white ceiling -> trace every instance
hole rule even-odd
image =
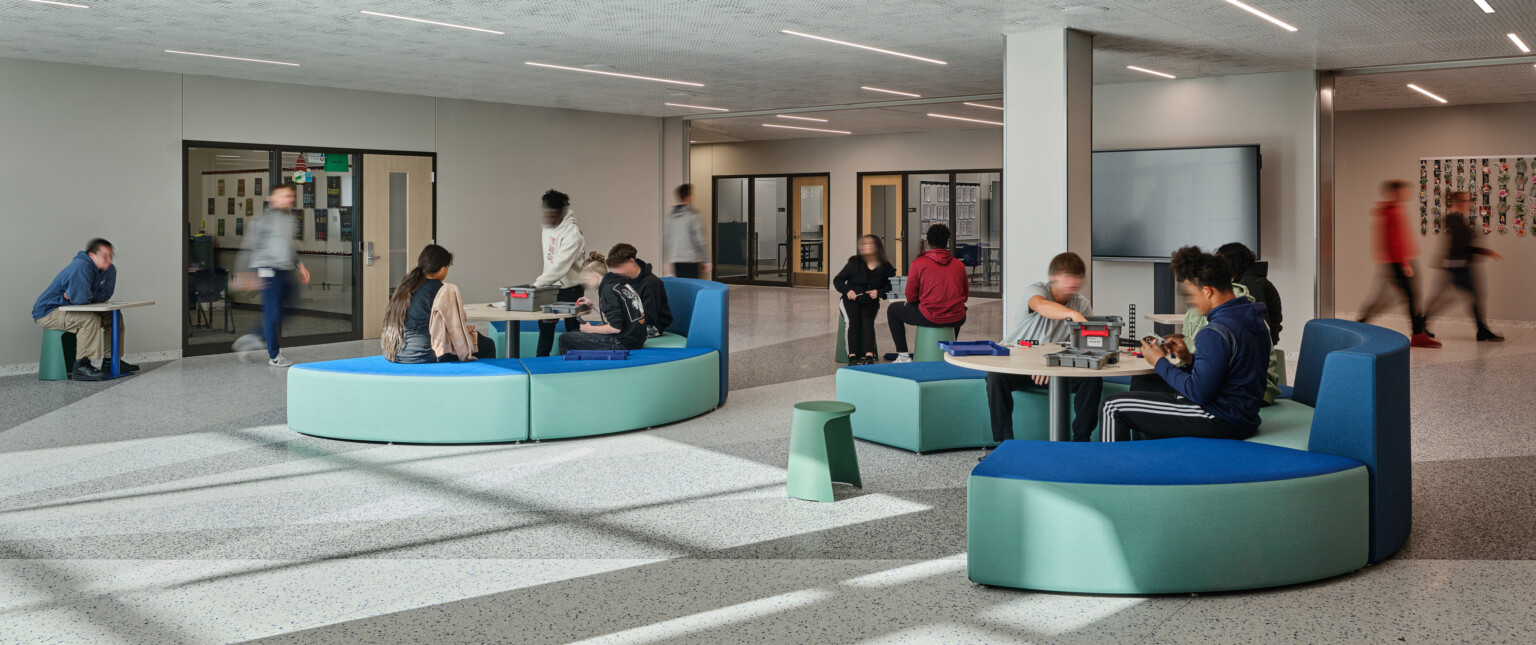
[[[995,130],[1001,136],[1001,126],[931,117],[927,113],[947,114],[951,116],[1000,122],[1003,112],[956,103],[934,104],[797,113],[792,116],[826,119],[826,123],[793,120],[775,116],[735,117],[701,119],[690,121],[689,140],[695,143],[717,143],[738,141],[849,136],[800,130],[765,127],[765,124],[846,131],[858,135],[985,129]],[[1001,101],[977,101],[981,104],[1001,105]]]
[[[1536,102],[1536,65],[1521,64],[1427,71],[1391,73],[1341,77],[1336,80],[1336,109],[1342,111],[1404,108],[1522,102]],[[1407,87],[1410,82],[1447,100],[1447,104],[1442,104]]]
[[[999,92],[1002,80],[1003,34],[1073,26],[1096,33],[1095,76],[1098,83],[1140,82],[1150,77],[1125,69],[1130,63],[1188,77],[1517,55],[1504,33],[1517,30],[1536,43],[1536,0],[1491,0],[1499,13],[1483,14],[1471,0],[1248,0],[1300,28],[1296,34],[1284,31],[1220,0],[938,0],[897,3],[860,0],[616,0],[577,2],[474,0],[72,0],[92,6],[84,10],[17,0],[0,0],[0,57],[30,59],[657,116],[688,113],[662,104],[669,101],[747,110],[856,103],[891,98],[858,89],[867,84],[940,97]],[[699,82],[707,87],[681,90],[663,84],[528,67],[526,60],[573,66],[606,65],[617,71]],[[781,28],[803,31],[949,61],[941,66],[780,34]],[[362,9],[503,30],[501,36],[360,15]],[[165,48],[302,63],[296,68],[170,55]],[[1063,9],[1088,7],[1087,15]]]

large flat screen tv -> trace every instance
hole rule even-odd
[[[1095,260],[1126,261],[1168,261],[1174,250],[1187,245],[1197,245],[1208,252],[1228,242],[1240,242],[1259,253],[1259,174],[1261,159],[1258,145],[1239,146],[1096,151],[1093,155],[1092,254]]]

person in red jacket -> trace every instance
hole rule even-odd
[[[927,230],[926,239],[930,248],[916,259],[911,265],[905,292],[906,302],[891,304],[887,309],[887,317],[898,356],[895,363],[911,362],[906,333],[907,324],[924,327],[954,327],[957,335],[966,318],[966,302],[968,298],[968,276],[962,263],[953,257],[949,250],[950,232],[946,225],[936,223]]]
[[[1374,293],[1362,308],[1358,322],[1367,322],[1387,306],[1392,298],[1392,290],[1399,291],[1406,302],[1412,325],[1411,347],[1437,348],[1443,345],[1427,334],[1423,313],[1417,304],[1416,274],[1415,267],[1418,250],[1411,236],[1403,204],[1408,196],[1408,182],[1401,180],[1391,180],[1383,183],[1382,190],[1386,200],[1378,202],[1372,213],[1375,232],[1374,243],[1374,259],[1380,266],[1380,279]]]

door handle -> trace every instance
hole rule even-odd
[[[373,266],[375,260],[380,258],[381,256],[374,255],[374,243],[370,241],[366,243],[366,248],[364,257],[365,261],[365,266]]]

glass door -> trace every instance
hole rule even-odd
[[[791,260],[794,249],[789,229],[789,179],[782,177],[757,177],[752,180],[751,219],[753,261],[751,279],[757,282],[782,285],[789,285]]]
[[[790,232],[794,263],[792,285],[799,287],[813,287],[826,288],[829,284],[827,270],[827,217],[829,201],[828,189],[829,179],[825,176],[802,176],[792,178],[790,187],[791,205]]]
[[[928,249],[926,235],[929,228],[935,224],[949,225],[953,235],[950,205],[951,174],[947,173],[907,174],[906,189],[907,209],[904,231],[908,232],[909,243],[905,245],[902,257],[904,274],[914,260]]]
[[[1001,297],[1002,267],[1002,195],[1001,172],[962,172],[955,175],[954,251],[965,265],[971,281],[973,295],[985,297]]]
[[[252,331],[260,322],[259,298],[253,294],[236,291],[230,288],[232,275],[242,270],[235,265],[244,241],[246,227],[263,204],[263,198],[271,188],[273,156],[269,150],[244,148],[190,147],[185,149],[187,208],[183,221],[185,287],[182,291],[184,318],[184,355],[194,355],[225,352],[239,335]]]
[[[278,182],[296,184],[297,199],[289,212],[294,224],[294,241],[300,260],[310,274],[310,282],[298,285],[290,305],[293,313],[283,319],[282,338],[324,337],[359,333],[358,282],[355,265],[356,189],[355,177],[356,155],[324,151],[282,150]]]
[[[750,193],[749,178],[715,178],[713,212],[715,216],[715,229],[713,237],[715,255],[713,264],[714,276],[717,280],[738,281],[748,281],[751,277],[749,270],[750,230]]]

